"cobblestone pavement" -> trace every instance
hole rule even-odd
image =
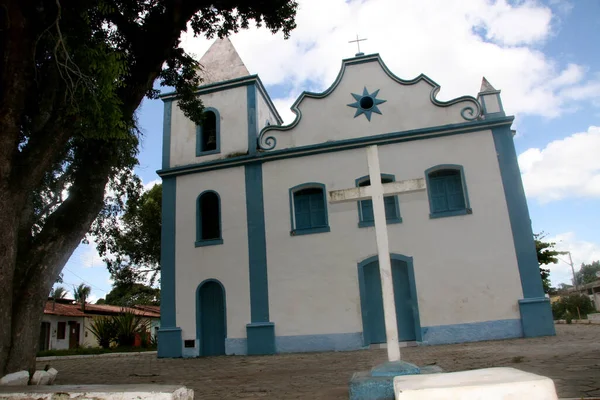
[[[140,355],[125,357],[107,357],[40,362],[38,368],[48,364],[58,369],[59,373],[56,384],[104,384],[149,383],[182,384],[195,390],[195,399],[348,399],[347,384],[353,372],[366,370],[386,359],[386,350],[361,350],[363,351],[294,354],[246,357],[239,356],[229,357],[225,356],[193,359],[157,359],[155,355]],[[560,398],[589,397],[600,397],[600,326],[584,325],[557,325],[557,336],[531,339],[519,339],[451,345],[414,347],[402,349],[403,359],[421,366],[436,363],[447,372],[497,366],[510,366],[553,378]]]

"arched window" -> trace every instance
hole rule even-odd
[[[223,243],[221,229],[221,220],[220,199],[218,194],[213,191],[205,191],[197,197],[197,206],[196,247],[214,245]]]
[[[325,185],[318,183],[308,183],[296,186],[290,189],[290,202],[291,224],[292,226],[291,235],[297,235],[326,232],[330,231],[328,223],[327,205],[326,200]]]
[[[204,113],[204,119],[202,125],[197,125],[196,144],[196,156],[203,156],[203,155],[219,153],[220,149],[220,117],[218,111],[211,107],[206,107]]]
[[[472,213],[469,202],[463,167],[459,165],[439,165],[426,170],[426,176],[430,209],[430,217],[434,218],[468,214]]]
[[[386,221],[389,224],[398,223],[402,222],[399,209],[398,197],[393,195],[384,197],[384,202]],[[374,220],[372,200],[363,200],[358,202],[359,227],[363,227],[374,226]],[[357,187],[370,186],[370,179],[368,175],[360,178],[355,181]],[[386,183],[395,182],[395,176],[390,174],[381,174],[381,183],[385,184]]]

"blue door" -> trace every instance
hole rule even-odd
[[[199,319],[200,325],[198,330],[200,346],[200,355],[206,356],[225,355],[225,339],[226,335],[225,324],[225,311],[224,292],[222,287],[218,282],[212,281],[208,281],[201,286],[199,290]]]
[[[386,343],[386,338],[382,294],[381,284],[379,272],[379,266],[376,260],[364,266],[363,270],[364,276],[364,296],[361,295],[362,308],[363,312],[364,333],[368,343]],[[416,341],[415,318],[413,308],[416,304],[411,295],[408,267],[406,262],[392,259],[392,276],[393,280],[399,338],[400,341]]]

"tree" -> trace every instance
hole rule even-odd
[[[116,283],[111,291],[107,294],[103,304],[106,304],[122,306],[147,305],[160,305],[160,289],[139,283],[124,284],[122,283]]]
[[[120,204],[118,199],[108,202],[92,226],[91,234],[95,236],[98,252],[104,259],[115,283],[115,290],[119,286],[119,290],[131,291],[133,283],[139,283],[149,277],[152,286],[160,270],[161,211],[162,195],[162,184],[157,184],[145,192],[139,180],[136,176],[136,185],[130,192],[124,207]]]
[[[586,318],[587,314],[594,312],[594,307],[592,302],[588,296],[580,293],[573,293],[566,296],[563,296],[557,301],[552,304],[553,315],[554,319],[565,319],[569,320],[574,319],[579,319],[579,317]]]
[[[544,242],[543,240],[546,236],[543,231],[540,233],[534,234],[534,239],[536,247],[538,262],[540,266],[540,271],[544,292],[550,294],[556,291],[552,288],[549,276],[550,276],[550,269],[541,267],[544,265],[555,264],[559,262],[557,255],[561,254],[560,252],[554,249],[555,243],[553,242]]]
[[[89,296],[91,292],[91,287],[86,285],[82,282],[80,285],[76,287],[74,285],[73,289],[74,297],[75,301],[80,303],[81,304],[81,308],[85,313],[85,306],[86,300]]]
[[[243,1],[99,0],[0,0],[0,166],[0,322],[0,375],[25,369],[33,372],[44,305],[47,295],[69,257],[81,241],[104,204],[104,195],[107,184],[124,194],[128,191],[127,179],[136,163],[139,134],[136,128],[134,113],[145,96],[157,97],[153,85],[158,78],[162,85],[175,87],[180,97],[177,105],[193,122],[202,124],[202,105],[194,92],[200,81],[197,73],[198,63],[180,48],[180,35],[189,28],[207,37],[222,36],[248,27],[251,19],[275,32],[282,31],[286,39],[295,27],[296,2],[292,0]]]
[[[600,261],[595,261],[589,264],[582,263],[581,268],[575,274],[575,279],[577,280],[577,284],[582,285],[596,281],[600,279],[596,274],[600,271]]]
[[[49,297],[50,297],[53,299],[62,299],[66,297],[67,293],[66,289],[62,286],[56,286],[51,292]]]

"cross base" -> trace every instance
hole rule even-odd
[[[393,380],[396,376],[440,373],[444,371],[438,366],[426,366],[420,368],[413,364],[402,361],[396,361],[394,362],[386,362],[376,366],[369,371],[365,371],[354,373],[349,383],[349,400],[364,400],[368,399],[379,400],[395,400]]]

